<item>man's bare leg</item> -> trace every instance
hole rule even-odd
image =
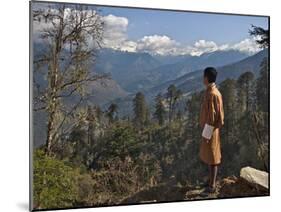
[[[218,165],[212,165],[210,166],[211,168],[211,172],[210,185],[212,189],[213,187],[213,190],[216,186],[216,181],[218,169]]]
[[[212,184],[212,165],[208,165],[209,173],[209,183],[208,181],[209,188]]]

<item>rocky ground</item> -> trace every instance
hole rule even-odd
[[[257,170],[251,169],[246,170],[247,177],[243,176],[244,175],[238,177],[232,176],[219,180],[217,184],[217,190],[213,193],[208,193],[203,185],[204,184],[192,185],[187,185],[183,186],[175,184],[172,179],[170,182],[157,185],[157,186],[145,189],[121,201],[121,204],[139,203],[158,202],[174,201],[187,200],[210,199],[221,198],[236,197],[255,196],[262,196],[269,195],[269,191],[267,187],[262,183],[265,179],[264,177],[260,177],[260,173],[263,174],[263,173]],[[250,177],[251,180],[249,180],[249,175]]]

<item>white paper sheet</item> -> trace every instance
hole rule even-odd
[[[213,132],[214,128],[215,127],[207,124],[205,124],[202,134],[203,137],[209,140],[210,139],[211,139]]]

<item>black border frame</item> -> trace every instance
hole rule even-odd
[[[271,44],[270,39],[270,15],[264,15],[244,14],[238,13],[216,12],[205,11],[183,10],[178,9],[156,8],[142,7],[128,6],[112,5],[108,5],[85,3],[76,3],[64,1],[60,2],[53,1],[31,0],[29,2],[29,211],[48,211],[61,210],[80,209],[99,208],[104,207],[125,206],[148,205],[152,204],[171,203],[194,202],[200,201],[213,200],[236,199],[244,198],[263,197],[270,197],[270,175],[271,171],[270,166],[270,142],[271,144],[270,135],[270,53],[270,48]],[[268,53],[268,137],[269,141],[268,146],[269,150],[268,163],[268,170],[269,168],[268,177],[268,183],[269,187],[268,191],[268,195],[261,195],[239,196],[227,197],[187,200],[160,201],[156,202],[135,203],[123,204],[111,204],[91,206],[60,208],[36,209],[32,209],[33,203],[33,140],[32,138],[33,134],[33,122],[32,115],[33,117],[32,99],[33,95],[32,95],[33,61],[33,48],[32,35],[33,31],[32,24],[32,2],[39,3],[67,4],[81,4],[90,6],[122,8],[133,9],[155,10],[162,11],[182,12],[197,13],[210,14],[225,15],[242,16],[259,17],[263,17],[268,19],[269,40]]]

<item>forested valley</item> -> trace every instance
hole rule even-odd
[[[78,7],[69,11],[68,16],[64,15],[66,9],[62,7],[55,12],[34,11],[34,21],[48,21],[53,22],[53,28],[46,30],[41,36],[43,40],[48,41],[47,52],[36,54],[34,60],[35,76],[45,73],[47,83],[42,87],[34,81],[34,94],[33,105],[34,115],[43,110],[47,115],[46,129],[47,133],[45,144],[34,149],[33,156],[33,205],[34,209],[113,205],[120,204],[124,200],[137,193],[160,185],[175,186],[182,188],[188,185],[199,185],[208,175],[207,168],[198,158],[202,130],[199,125],[199,114],[203,91],[196,91],[189,94],[188,99],[178,87],[172,84],[164,92],[156,95],[152,103],[148,102],[143,92],[136,92],[131,103],[132,107],[131,116],[123,116],[118,113],[119,108],[118,104],[112,103],[106,108],[100,107],[98,103],[87,101],[88,94],[87,89],[91,82],[106,78],[106,74],[93,74],[88,70],[92,63],[92,59],[98,52],[99,41],[102,37],[102,24],[97,13]],[[236,79],[226,79],[217,85],[223,97],[225,116],[225,123],[221,131],[222,155],[222,163],[219,170],[219,177],[221,178],[239,174],[240,169],[245,166],[250,166],[260,170],[269,171],[269,90],[268,77],[269,73],[268,58],[265,57],[259,68],[259,75],[246,71]],[[87,47],[89,38],[94,42],[92,50]],[[265,44],[261,42],[262,48],[268,48]],[[259,27],[254,33],[261,33]]]

